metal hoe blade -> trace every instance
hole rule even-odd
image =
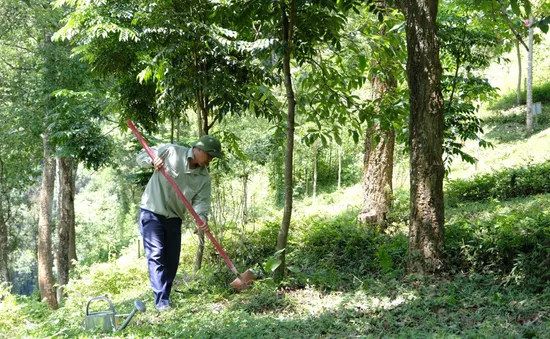
[[[255,276],[253,272],[249,269],[244,272],[244,273],[240,275],[230,284],[232,288],[236,290],[237,291],[241,291],[246,289],[250,287],[250,283],[254,281],[255,280]]]

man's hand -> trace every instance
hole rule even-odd
[[[158,156],[157,155],[153,161],[153,165],[155,169],[160,171],[164,166],[164,162],[162,158]]]
[[[198,224],[197,228],[202,231],[205,232],[210,232],[210,229],[207,223],[203,221],[203,222]]]

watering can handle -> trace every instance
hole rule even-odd
[[[108,302],[109,305],[113,314],[115,314],[115,310],[113,305],[111,301],[106,297],[102,296],[98,297],[97,297],[89,299],[86,306],[86,316],[90,315],[89,314],[89,307],[91,302],[97,300],[104,300],[104,301]]]
[[[160,171],[164,176],[173,188],[180,199],[184,204],[199,226],[205,223],[198,215],[188,200],[183,194],[171,176],[161,167]],[[224,250],[209,231],[206,231],[205,234],[208,237],[220,254],[233,273],[238,276],[240,275],[238,271]],[[141,144],[145,149],[153,161],[156,157],[131,120],[127,120],[126,123],[133,132]]]

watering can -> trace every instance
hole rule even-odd
[[[88,300],[86,307],[86,314],[81,326],[86,330],[99,330],[102,332],[113,332],[123,330],[127,325],[137,311],[141,312],[145,312],[146,308],[143,302],[139,300],[134,300],[134,308],[130,314],[116,314],[113,304],[107,297],[99,296]],[[96,301],[104,301],[108,303],[109,309],[104,311],[94,312],[89,312],[90,304]],[[127,317],[121,326],[117,329],[116,317]]]

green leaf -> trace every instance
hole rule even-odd
[[[287,269],[292,272],[294,273],[298,273],[301,272],[300,268],[296,266],[288,266]]]
[[[149,80],[152,74],[152,70],[150,66],[148,66],[140,72],[136,77],[140,83],[140,84]]]
[[[363,72],[365,70],[367,63],[367,59],[365,55],[359,55],[359,66],[361,71]]]
[[[265,270],[273,272],[274,271],[280,266],[282,260],[274,258],[269,258],[271,259],[268,259],[265,266]]]
[[[273,256],[276,257],[285,251],[285,248],[284,248],[280,250],[279,250],[276,252],[275,252]]]
[[[524,4],[525,11],[525,15],[529,17],[531,14],[532,8],[531,10],[531,5],[529,0],[523,0]]]
[[[537,27],[546,34],[547,33],[548,33],[550,22],[550,16],[549,16],[542,19],[536,23]]]
[[[521,16],[521,13],[518,2],[517,0],[512,0],[510,1],[512,9],[512,10],[516,15]]]

